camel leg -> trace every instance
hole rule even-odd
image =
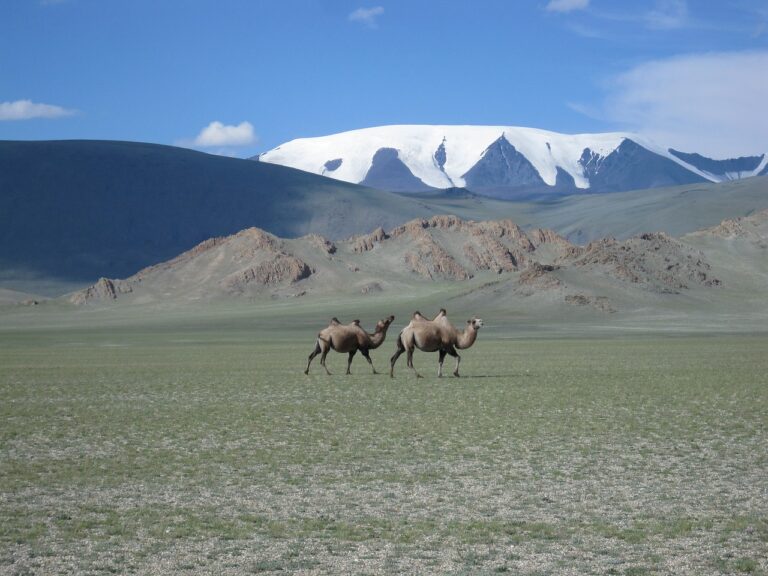
[[[361,349],[360,351],[363,356],[365,357],[372,369],[372,374],[377,374],[377,373],[370,357],[369,352],[367,349]]]
[[[331,375],[331,374],[327,367],[326,363],[326,359],[329,349],[323,349],[320,361],[321,365],[325,368],[327,375]]]
[[[439,349],[439,353],[438,376],[438,377],[442,377],[442,372],[443,364],[447,351],[443,349]]]
[[[308,360],[307,366],[304,372],[306,376],[307,375],[308,375],[311,362],[319,353],[320,355],[321,349],[319,343],[316,343],[316,345],[314,351],[309,355]]]
[[[394,377],[393,373],[395,364],[400,355],[405,351],[405,349],[400,339],[398,339],[397,345],[397,349],[394,354],[390,360],[390,377]]]
[[[407,350],[407,361],[408,367],[412,369],[414,372],[417,378],[422,378],[422,376],[418,373],[413,364],[413,360],[414,348],[411,348]]]
[[[456,350],[453,346],[446,350],[447,354],[448,354],[456,358],[456,363],[454,372],[454,376],[458,377],[460,376],[459,371],[459,366],[461,359],[460,355],[459,355]]]
[[[348,359],[346,374],[349,375],[351,374],[351,365],[353,358],[358,350],[353,350],[349,352]]]

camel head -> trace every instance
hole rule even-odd
[[[394,315],[390,315],[390,316],[381,320],[377,322],[376,327],[376,332],[380,332],[386,330],[389,326],[395,319]]]
[[[467,321],[468,326],[470,326],[476,330],[479,330],[483,325],[483,320],[478,318],[473,318]]]

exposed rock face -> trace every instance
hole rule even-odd
[[[746,239],[759,247],[768,248],[768,210],[764,210],[748,216],[732,219],[723,220],[719,225],[693,233],[689,236],[696,237],[712,237],[726,239],[733,239],[737,238]]]
[[[492,190],[499,188],[515,188],[527,186],[540,186],[544,183],[536,169],[527,158],[523,155],[502,135],[485,150],[480,160],[468,171],[463,176],[469,189]]]
[[[528,235],[532,243],[533,247],[537,247],[543,244],[550,244],[567,249],[574,247],[570,242],[552,230],[537,228],[530,231]]]
[[[476,224],[472,222],[466,222],[455,216],[451,215],[440,215],[425,219],[415,219],[410,221],[405,224],[394,229],[390,232],[389,237],[396,238],[406,234],[416,237],[423,237],[423,232],[425,229],[434,228],[442,230],[460,230],[469,225]]]
[[[405,254],[404,260],[410,270],[426,278],[435,279],[440,278],[458,280],[465,280],[474,276],[468,271],[439,243],[433,237],[427,230],[433,229],[456,231],[462,230],[466,223],[455,216],[435,216],[428,219],[419,219],[413,220],[391,231],[388,237],[395,239],[406,237],[414,241],[415,246]]]
[[[405,261],[412,271],[426,278],[434,279],[439,278],[458,280],[465,280],[471,278],[472,274],[465,269],[444,249],[430,237],[426,236],[419,240],[417,251],[408,252],[405,256]]]
[[[220,240],[237,247],[235,257],[240,261],[248,261],[265,252],[270,253],[274,253],[280,250],[282,246],[282,241],[273,235],[256,228],[250,228],[234,235]]]
[[[710,287],[720,285],[720,280],[711,277],[711,266],[703,260],[703,254],[687,247],[678,241],[663,233],[642,234],[622,242],[609,238],[590,243],[581,255],[572,262],[575,267],[598,269],[607,274],[626,282],[648,285],[662,291],[678,290],[688,288],[690,283],[694,283]]]
[[[482,222],[465,221],[453,216],[435,216],[406,223],[387,233],[380,227],[367,236],[360,236],[335,244],[316,234],[293,240],[283,240],[254,227],[228,237],[210,239],[171,260],[145,269],[125,280],[100,279],[94,286],[70,296],[75,304],[119,299],[123,295],[149,292],[152,298],[172,297],[185,289],[194,300],[218,295],[265,295],[285,297],[315,293],[377,293],[387,287],[434,280],[464,281],[480,275],[519,273],[510,280],[498,279],[515,296],[525,296],[550,291],[549,300],[611,312],[613,305],[600,295],[570,281],[587,279],[586,285],[624,290],[626,286],[658,293],[673,293],[696,286],[709,288],[720,286],[702,252],[665,234],[644,234],[622,242],[608,237],[585,246],[574,246],[552,230],[536,229],[527,232],[509,220]],[[768,211],[759,217],[727,222],[707,233],[718,235],[755,235],[766,240]]]
[[[225,291],[232,293],[241,293],[247,285],[255,284],[261,286],[271,286],[284,283],[293,283],[308,277],[312,274],[312,269],[304,262],[294,256],[283,254],[276,254],[273,258],[253,267],[246,268],[227,276],[220,282]]]
[[[352,248],[354,252],[361,253],[369,251],[373,249],[377,243],[379,243],[389,237],[381,226],[368,235],[354,237],[350,240],[352,244]]]
[[[506,219],[505,220],[471,223],[472,227],[472,234],[480,236],[490,236],[500,238],[510,238],[520,242],[522,246],[529,250],[534,248],[525,232],[517,225],[510,220]]]
[[[109,300],[116,300],[119,294],[124,294],[132,292],[132,288],[128,283],[118,280],[113,280],[102,277],[92,286],[74,293],[69,299],[72,304],[81,305],[94,301]]]
[[[516,270],[518,261],[509,249],[500,242],[493,240],[485,240],[479,250],[469,243],[464,246],[464,251],[466,256],[477,270],[490,270],[497,273],[508,272]]]
[[[579,161],[590,184],[590,190],[596,192],[651,188],[706,181],[703,177],[683,167],[672,160],[652,152],[626,137],[616,149],[604,157],[587,148],[583,152]]]
[[[324,237],[320,235],[315,234],[311,234],[304,237],[307,241],[320,250],[326,254],[331,255],[336,253],[337,249],[336,245],[332,242]]]

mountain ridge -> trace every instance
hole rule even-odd
[[[464,187],[478,193],[501,198],[514,198],[534,194],[556,194],[586,192],[607,192],[704,182],[717,182],[758,175],[767,168],[765,155],[722,161],[709,159],[697,154],[687,154],[663,147],[637,134],[622,132],[595,134],[565,134],[532,128],[509,126],[393,125],[367,128],[312,138],[294,139],[253,158],[263,162],[276,163],[327,176],[351,183],[361,183],[388,190],[411,192],[433,189]],[[381,162],[383,153],[388,157],[386,163]]]
[[[258,300],[387,294],[395,295],[431,285],[466,285],[465,299],[491,291],[495,299],[518,305],[529,298],[567,307],[584,307],[603,314],[628,309],[646,301],[728,289],[733,277],[714,264],[722,251],[731,252],[734,239],[748,241],[762,258],[768,248],[768,209],[748,217],[723,221],[719,225],[676,239],[664,233],[645,233],[621,241],[608,236],[580,247],[548,229],[524,230],[510,219],[478,222],[445,215],[411,220],[386,232],[383,228],[335,242],[315,234],[288,240],[255,228],[248,228],[228,237],[212,238],[166,262],[143,269],[125,280],[101,279],[92,286],[67,296],[70,303],[84,305],[121,301],[142,304],[168,300],[193,302],[232,298]]]
[[[53,297],[93,283],[100,277],[126,277],[157,262],[168,260],[208,238],[230,234],[254,225],[288,238],[315,232],[336,240],[382,227],[388,230],[409,219],[451,213],[472,220],[510,218],[526,228],[551,228],[574,242],[585,243],[609,234],[622,238],[653,228],[677,235],[768,207],[768,178],[762,177],[717,184],[708,183],[613,194],[582,194],[529,202],[512,202],[493,199],[460,189],[403,195],[340,182],[289,168],[218,156],[163,145],[110,141],[0,142],[0,288]]]

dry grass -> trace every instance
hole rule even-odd
[[[765,574],[768,569],[768,405],[766,337],[638,338],[606,340],[484,340],[464,354],[463,379],[429,377],[416,382],[399,364],[396,379],[372,375],[358,358],[351,377],[341,375],[346,360],[339,354],[328,359],[334,376],[301,373],[312,341],[289,334],[273,343],[201,342],[191,333],[187,343],[111,338],[109,347],[96,335],[78,347],[38,338],[0,349],[0,574],[302,573],[569,574]],[[433,374],[435,355],[418,354],[415,361],[425,374]],[[373,358],[382,370],[392,347],[386,344]]]

